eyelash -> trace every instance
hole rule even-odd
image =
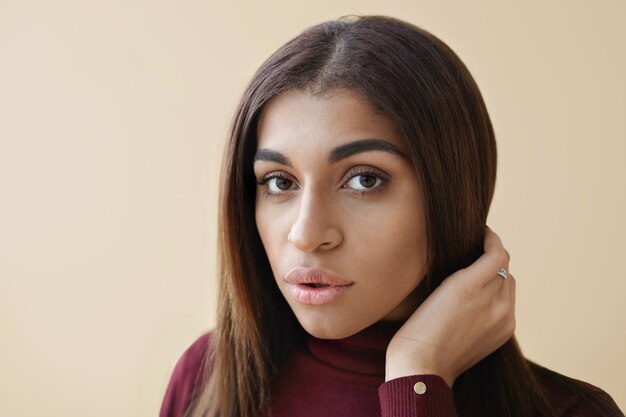
[[[341,187],[345,189],[344,185],[350,182],[353,178],[361,176],[371,176],[381,181],[380,185],[374,188],[366,190],[353,190],[349,189],[352,193],[363,196],[370,196],[380,193],[390,180],[389,176],[381,171],[373,168],[360,168],[358,167],[351,170],[349,177]],[[276,193],[269,191],[267,184],[271,179],[278,178],[295,182],[283,173],[278,171],[267,174],[261,178],[256,180],[257,185],[263,186],[263,195],[267,198],[275,198],[282,197],[294,190],[288,190]]]
[[[256,181],[257,185],[263,186],[263,193],[264,197],[269,198],[275,198],[283,195],[290,191],[286,191],[279,193],[274,193],[269,191],[267,184],[271,179],[278,178],[282,179],[291,180],[281,172],[272,172],[259,179]]]

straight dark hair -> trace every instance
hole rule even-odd
[[[472,263],[482,254],[484,228],[496,181],[496,147],[493,129],[479,89],[465,65],[445,43],[426,31],[400,20],[381,16],[343,18],[311,27],[276,51],[257,71],[244,94],[235,117],[225,152],[220,200],[219,251],[219,289],[218,322],[206,360],[202,387],[186,414],[192,416],[251,417],[264,414],[271,407],[271,391],[286,358],[304,340],[304,332],[277,287],[255,224],[255,181],[253,166],[258,118],[268,101],[287,90],[307,90],[320,94],[336,88],[346,88],[360,93],[397,125],[409,150],[409,155],[424,192],[427,231],[429,272],[423,284],[431,292],[451,273]],[[508,342],[457,378],[453,388],[456,407],[460,416],[536,417],[557,415],[543,393],[528,362],[512,337]]]

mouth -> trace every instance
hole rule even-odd
[[[347,292],[354,284],[354,283],[327,269],[318,267],[314,268],[297,267],[288,272],[284,279],[293,298],[300,303],[310,305],[320,305],[332,303]]]
[[[312,288],[323,288],[331,286],[329,284],[313,283],[310,283],[306,284],[302,284]]]
[[[285,275],[284,279],[288,284],[306,285],[314,288],[328,286],[339,286],[352,285],[353,282],[328,269],[320,267],[307,267],[299,266],[292,269]]]

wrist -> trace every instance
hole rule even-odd
[[[385,375],[385,382],[395,379],[415,375],[436,375],[443,379],[451,389],[456,378],[449,372],[440,367],[425,364],[415,360],[413,361],[402,358],[396,358],[388,356],[386,360]]]

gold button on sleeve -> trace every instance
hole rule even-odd
[[[426,385],[422,381],[415,383],[414,387],[414,391],[418,394],[421,395],[425,393],[427,389]]]

